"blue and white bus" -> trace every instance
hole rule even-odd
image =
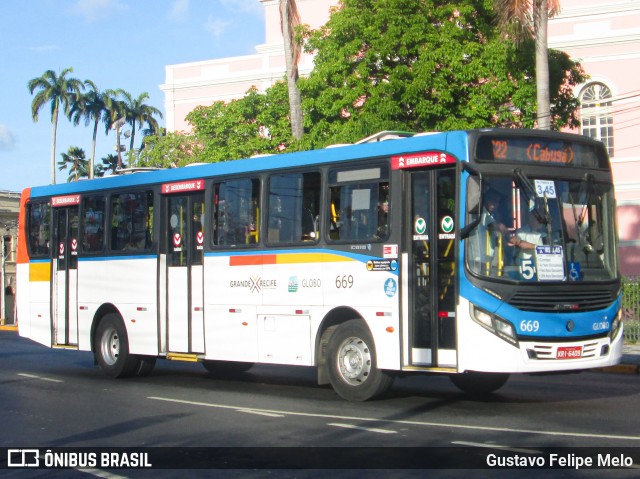
[[[112,377],[150,374],[158,358],[202,362],[208,371],[244,372],[257,363],[317,367],[319,384],[330,383],[339,395],[349,400],[367,400],[385,392],[399,373],[447,374],[461,390],[483,394],[501,388],[510,374],[572,371],[616,365],[622,353],[622,333],[614,190],[609,162],[603,145],[583,136],[532,130],[489,129],[416,135],[384,141],[384,134],[353,145],[30,188],[22,192],[17,273],[17,304],[20,335],[50,347],[92,351],[99,366]]]

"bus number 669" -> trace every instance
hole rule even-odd
[[[352,275],[344,275],[340,276],[336,277],[335,285],[336,283],[336,288],[341,289],[343,289],[352,288],[354,283],[354,279]]]

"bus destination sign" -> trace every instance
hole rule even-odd
[[[456,158],[447,152],[441,151],[429,151],[420,153],[397,156],[392,156],[392,169],[396,170],[401,169],[428,167],[438,166],[450,164],[455,164]]]
[[[205,183],[203,179],[197,179],[191,180],[178,182],[166,183],[162,185],[162,194],[172,194],[205,190]]]
[[[475,158],[479,161],[540,164],[545,165],[603,168],[607,167],[606,153],[601,145],[548,138],[499,136],[487,135],[479,138],[476,147]]]
[[[74,195],[69,195],[53,197],[51,199],[51,207],[60,207],[78,205],[80,202],[80,195],[76,194],[72,194]]]

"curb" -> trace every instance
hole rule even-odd
[[[598,369],[594,370],[607,373],[628,374],[640,374],[640,366],[633,364],[618,364],[618,365]]]

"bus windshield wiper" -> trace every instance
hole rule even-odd
[[[519,169],[515,169],[514,172],[516,184],[528,199],[530,212],[533,213],[539,223],[545,226],[547,231],[547,240],[551,246],[554,246],[551,216],[549,210],[548,199],[546,193],[542,199],[542,202],[536,202],[537,196],[535,188],[533,184],[523,171]],[[542,208],[540,208],[540,204],[542,204]]]
[[[550,216],[548,212],[548,206],[546,202],[546,196],[544,202],[546,211],[543,213],[540,212],[536,200],[537,196],[534,185],[531,181],[521,169],[517,168],[513,171],[516,183],[527,199],[529,206],[529,211],[533,213],[536,218],[541,224],[550,225]]]

